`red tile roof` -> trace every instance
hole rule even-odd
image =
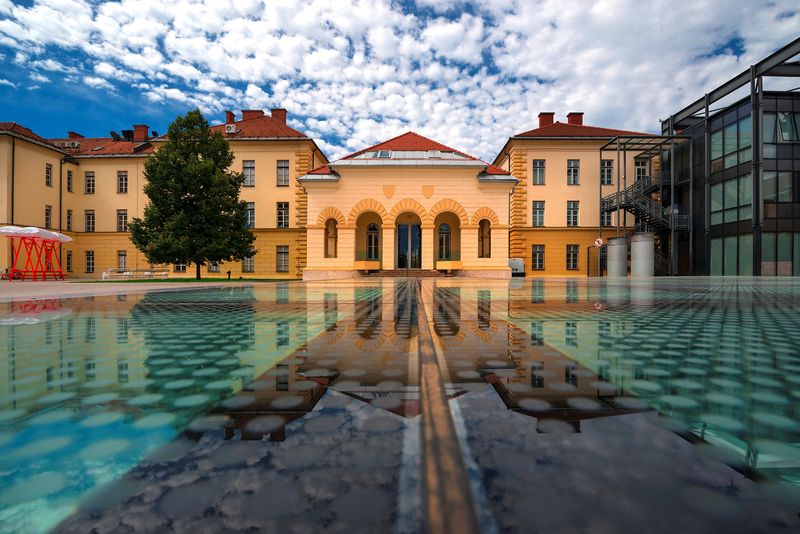
[[[50,139],[49,142],[57,146],[69,154],[76,156],[108,156],[112,155],[121,156],[144,155],[154,153],[154,148],[149,142],[139,142],[120,140],[115,140],[112,138],[87,138],[68,138]],[[76,142],[80,145],[77,147],[62,147],[60,144],[66,142],[70,143]]]
[[[413,132],[408,132],[401,135],[351,154],[340,159],[350,159],[369,151],[385,150],[398,151],[422,151],[437,150],[457,153],[469,159],[478,160],[476,158]]]
[[[14,122],[0,122],[0,131],[9,131],[18,135],[46,144],[51,144],[48,140],[38,135],[28,128]]]
[[[442,144],[413,132],[408,132],[401,135],[380,143],[345,156],[341,159],[345,160],[354,158],[366,152],[380,150],[403,151],[425,151],[436,150],[448,152],[453,152],[471,160],[486,164],[485,173],[491,175],[510,175],[508,171],[485,162],[475,157]],[[306,174],[317,175],[321,175],[332,174],[333,171],[329,165],[324,165],[311,170]],[[334,161],[331,165],[335,165]]]
[[[652,134],[583,125],[579,125],[564,123],[557,121],[552,124],[514,135],[517,137],[542,137],[546,138],[551,137],[595,137],[612,138],[618,136],[632,135],[639,136],[651,136]]]
[[[279,138],[283,137],[288,138],[308,138],[305,134],[290,127],[284,122],[267,115],[261,116],[244,120],[235,121],[238,132],[234,134],[227,134],[225,131],[225,124],[216,125],[209,128],[213,131],[220,132],[226,139],[247,138]]]

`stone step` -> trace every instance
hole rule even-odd
[[[370,272],[368,276],[373,277],[410,277],[417,278],[440,277],[452,276],[451,274],[447,274],[443,272],[435,270],[409,269],[396,269],[392,270],[383,270]]]

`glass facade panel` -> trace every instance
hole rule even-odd
[[[710,199],[710,210],[713,212],[722,210],[724,206],[723,199],[723,186],[722,182],[711,186]]]
[[[723,274],[723,242],[722,238],[716,238],[710,240],[710,269],[709,274],[713,276],[718,276]]]
[[[791,233],[785,232],[777,233],[777,248],[776,255],[777,259],[776,272],[778,276],[792,276],[792,245],[793,237]]]
[[[724,275],[729,276],[733,276],[737,275],[738,251],[738,236],[728,236],[724,238]]]
[[[762,174],[762,194],[764,201],[771,201],[773,202],[777,200],[777,173],[770,171],[764,171]]]
[[[791,273],[795,276],[800,276],[800,233],[795,233],[793,241],[794,241],[793,255],[793,273]]]
[[[778,202],[792,202],[792,172],[778,172]]]
[[[776,115],[773,113],[764,113],[763,116],[762,129],[763,127],[762,135],[762,139],[764,143],[776,143]]]
[[[752,234],[744,234],[739,236],[739,275],[745,276],[749,276],[753,274],[753,238]]]
[[[776,238],[776,233],[762,233],[762,248],[761,273],[762,275],[773,276],[776,274],[776,258],[775,254]]]
[[[746,116],[739,121],[738,138],[738,144],[740,149],[751,146],[752,142],[752,123],[751,116]]]
[[[723,155],[723,147],[722,130],[712,133],[710,137],[711,149],[711,159],[715,160],[719,158]]]
[[[737,124],[735,123],[730,125],[729,125],[724,128],[724,150],[725,156],[736,152],[737,150],[738,137],[737,128]]]
[[[798,137],[797,130],[795,126],[792,113],[782,112],[778,114],[778,130],[780,134],[779,142],[794,142],[798,141]]]

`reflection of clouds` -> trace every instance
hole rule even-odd
[[[582,421],[582,433],[537,433],[537,424],[528,417],[492,405],[493,390],[486,390],[457,398],[467,431],[467,440],[471,455],[478,464],[493,514],[502,530],[572,532],[606,531],[611,532],[766,532],[800,528],[800,521],[792,507],[782,507],[764,497],[757,485],[729,468],[698,453],[697,448],[654,423],[663,420],[652,412]],[[538,426],[561,423],[557,421],[538,420]]]
[[[120,484],[131,490],[127,496],[101,510],[93,509],[93,513],[80,512],[61,525],[62,530],[87,531],[102,524],[105,530],[132,528],[161,531],[179,519],[181,530],[213,531],[255,529],[267,531],[316,531],[333,525],[338,530],[390,531],[394,528],[405,432],[419,432],[419,418],[407,419],[329,389],[310,413],[287,424],[286,440],[282,442],[223,440],[221,431],[207,432],[195,445],[180,439],[132,471]],[[418,482],[403,491],[419,491],[417,467],[414,473]],[[419,450],[409,453],[418,462]]]

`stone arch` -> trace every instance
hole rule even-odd
[[[388,214],[384,206],[379,202],[370,198],[366,198],[357,203],[351,210],[349,214],[349,225],[355,225],[358,218],[362,213],[369,212],[374,212],[378,214],[385,225],[389,221]]]
[[[457,215],[460,220],[462,227],[469,224],[469,218],[465,210],[461,204],[454,200],[447,198],[436,202],[429,212],[429,222],[432,223],[435,221],[437,215],[443,212],[451,212]]]
[[[428,214],[424,207],[417,201],[410,198],[406,198],[401,200],[395,204],[389,213],[389,223],[393,224],[397,217],[402,213],[407,212],[411,212],[415,213],[419,216],[422,223],[425,224],[428,219]]]
[[[487,207],[480,207],[473,215],[472,220],[472,224],[476,226],[480,223],[480,220],[485,219],[489,220],[493,226],[499,224],[499,219],[495,212],[491,209]]]
[[[329,219],[335,219],[339,225],[345,225],[346,221],[344,216],[339,209],[332,206],[328,206],[321,211],[319,215],[317,221],[317,225],[324,226]]]

